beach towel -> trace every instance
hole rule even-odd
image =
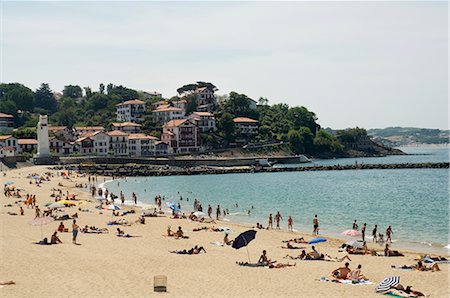
[[[216,242],[211,242],[210,244],[217,246],[222,246],[226,245],[222,242],[218,242],[220,241]]]
[[[369,285],[374,284],[370,281],[366,280],[361,280],[356,282],[351,280],[339,279],[331,279],[331,280],[325,277],[321,277],[318,281],[327,282],[332,282],[345,284],[350,285]]]

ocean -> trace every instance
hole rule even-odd
[[[105,187],[116,195],[123,191],[127,199],[131,199],[131,193],[136,192],[139,202],[153,204],[155,195],[165,195],[167,201],[181,204],[182,210],[187,213],[193,209],[194,199],[200,200],[205,212],[209,203],[214,208],[219,204],[222,210],[227,209],[230,214],[225,219],[230,221],[254,224],[259,222],[266,226],[269,213],[275,214],[279,210],[283,218],[282,228],[287,228],[287,216],[292,215],[295,230],[303,232],[311,232],[313,215],[318,214],[321,235],[339,236],[342,231],[352,228],[352,223],[356,219],[360,227],[367,222],[367,234],[371,234],[372,229],[377,223],[379,232],[384,234],[387,226],[392,224],[394,246],[401,248],[438,253],[448,252],[449,246],[449,171],[445,169],[396,169],[394,170],[358,170],[303,172],[255,173],[212,175],[149,177],[136,177],[106,182]],[[449,147],[404,147],[400,150],[413,155],[375,158],[359,158],[319,160],[313,162],[321,165],[363,163],[396,163],[449,162]]]

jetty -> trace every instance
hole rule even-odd
[[[224,174],[247,173],[266,173],[289,172],[324,171],[362,170],[379,170],[402,169],[448,169],[450,164],[447,162],[441,162],[437,163],[413,163],[391,164],[361,164],[314,166],[271,167],[251,166],[229,167],[220,167],[202,166],[188,167],[160,166],[145,164],[85,164],[58,166],[55,169],[70,169],[79,171],[79,172],[91,175],[116,176],[164,176],[187,175]]]

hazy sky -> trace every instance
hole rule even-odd
[[[448,8],[445,2],[186,2],[2,2],[2,49],[1,82],[21,82],[34,90],[43,82],[48,82],[53,89],[60,91],[65,85],[74,84],[98,89],[99,83],[112,83],[146,91],[159,91],[166,97],[176,96],[176,89],[182,85],[200,80],[213,82],[222,94],[232,91],[244,93],[253,98],[267,97],[271,103],[285,102],[292,106],[302,105],[315,112],[322,126],[331,128],[406,126],[437,128],[448,128]]]

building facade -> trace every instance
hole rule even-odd
[[[117,156],[127,156],[129,155],[128,144],[128,134],[124,132],[116,130],[106,133],[109,137],[109,151],[112,155]]]
[[[160,107],[152,112],[155,121],[161,123],[165,123],[172,120],[182,119],[185,118],[185,114],[184,110],[181,109],[176,107],[166,106],[160,106]]]
[[[14,116],[9,114],[1,113],[0,114],[0,132],[2,132],[11,131],[13,128],[14,121]]]
[[[198,129],[196,125],[191,121],[187,119],[181,119],[177,120],[172,120],[166,123],[163,127],[163,132],[161,136],[161,140],[169,145],[169,153],[181,153],[198,152],[200,149],[199,144],[198,133]]]
[[[258,130],[258,126],[259,122],[256,120],[250,118],[244,117],[237,117],[233,119],[233,121],[235,125],[235,129],[238,134],[245,135],[252,135],[257,134]]]
[[[193,112],[188,118],[192,120],[197,126],[199,128],[200,132],[211,132],[216,130],[216,121],[212,113],[208,112]]]
[[[145,102],[140,100],[134,99],[136,100],[132,100],[126,101],[116,105],[117,121],[124,122],[141,122],[144,120],[145,110],[146,112]]]

